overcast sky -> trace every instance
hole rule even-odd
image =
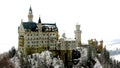
[[[38,22],[39,15],[40,16],[43,23],[56,23],[58,27],[60,35],[63,33],[66,33],[66,36],[69,38],[74,38],[74,34],[75,26],[77,23],[81,25],[82,35],[82,41],[83,43],[87,43],[87,40],[92,38],[96,38],[98,40],[102,40],[102,39],[106,42],[111,40],[118,39],[120,38],[120,33],[119,29],[120,29],[119,25],[120,21],[120,0],[4,0],[0,1],[0,53],[7,51],[13,46],[18,47],[18,26],[20,25],[21,21],[22,18],[24,22],[25,21],[28,21],[27,14],[28,16],[28,11],[31,4],[31,6],[33,11],[34,19],[35,22]]]

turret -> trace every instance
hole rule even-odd
[[[39,15],[38,24],[38,29],[40,33],[42,30],[42,26],[41,22],[42,24],[41,19]]]
[[[30,7],[28,15],[28,22],[33,22],[33,19],[32,8]]]
[[[81,34],[80,25],[77,24],[76,26],[75,35],[76,46],[80,46],[81,44]]]

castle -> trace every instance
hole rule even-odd
[[[33,53],[40,52],[47,49],[48,50],[66,50],[66,46],[68,50],[71,50],[80,45],[81,45],[81,34],[80,25],[77,24],[76,26],[75,35],[75,39],[72,39],[72,40],[65,37],[65,34],[63,34],[62,38],[59,39],[59,33],[58,28],[56,24],[57,23],[42,23],[41,20],[40,16],[37,23],[33,21],[33,14],[31,6],[29,9],[28,18],[28,22],[25,22],[21,21],[21,23],[19,27],[18,28],[19,39],[18,48],[19,51],[24,54],[28,54]]]

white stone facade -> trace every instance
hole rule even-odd
[[[50,46],[49,49],[55,49],[56,44],[57,46],[58,36],[58,29],[55,23],[41,23],[41,21],[40,17],[38,23],[33,22],[32,20],[33,16],[32,14],[32,10],[29,10],[28,18],[28,22],[24,22],[22,21],[20,26],[18,28],[19,39],[18,50],[25,53],[27,48],[31,48],[34,52],[40,52],[36,50],[39,50],[40,47],[44,47],[46,50],[48,46]]]
[[[75,39],[70,39],[65,37],[65,34],[63,34],[63,38],[59,38],[61,39],[57,38],[59,37],[58,33],[58,29],[55,23],[42,23],[40,18],[39,17],[38,23],[33,22],[33,18],[32,9],[30,8],[28,15],[28,22],[25,22],[21,21],[21,23],[19,27],[18,28],[19,39],[18,50],[21,52],[26,53],[29,49],[29,51],[31,50],[33,52],[40,52],[40,50],[48,49],[53,50],[67,50],[65,49],[70,50],[74,49],[78,46],[81,45],[81,34],[80,25],[77,24],[76,26],[75,35]]]
[[[65,49],[70,50],[72,50],[81,45],[81,34],[80,25],[77,24],[76,26],[75,35],[75,39],[67,38],[66,39],[65,33],[61,36],[64,36],[60,39],[59,40],[59,44],[61,45],[60,48],[62,50],[67,50]]]

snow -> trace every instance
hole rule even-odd
[[[75,39],[71,38],[66,38],[65,41],[75,41]]]
[[[56,68],[61,68],[62,67],[63,68],[64,66],[62,59],[61,61],[59,57],[55,58],[52,57],[52,53],[49,51],[43,51],[42,53],[38,53],[32,54],[33,57],[31,59],[31,55],[30,55],[26,56],[28,57],[28,62],[32,62],[31,63],[32,68],[37,68],[39,65],[40,67],[45,65],[47,66],[50,66],[52,64],[53,67]],[[11,60],[12,64],[13,62],[15,66],[15,68],[20,68],[20,58],[19,60],[17,56],[14,56]],[[25,59],[25,58],[24,57],[24,59]]]
[[[0,54],[0,61],[2,59],[6,56],[8,56],[8,53],[6,52],[2,54]]]
[[[16,68],[20,68],[20,65],[19,60],[16,56],[12,58],[11,61],[14,65],[15,67]]]
[[[40,67],[44,67],[44,65],[49,66],[47,67],[52,66],[55,68],[64,68],[64,66],[63,62],[59,57],[59,56],[55,58],[55,57],[52,56],[52,52],[48,51],[44,51],[41,53],[36,53],[32,54],[32,58],[31,55],[26,56],[28,57],[28,61],[32,63],[31,64],[32,68],[36,68],[40,66]],[[79,51],[80,51],[81,55],[82,56],[78,59],[82,62],[78,62],[81,63],[85,61],[87,61],[87,52],[88,54],[87,49],[88,48],[80,47],[75,48]],[[19,60],[17,56],[14,56],[11,60],[12,64],[13,62],[15,66],[15,68],[20,68],[20,58]],[[96,65],[95,63],[94,68],[102,68],[102,66],[97,58],[95,56]],[[120,54],[119,56],[116,58],[120,57]],[[78,65],[80,64],[76,65],[76,66],[80,66]],[[18,53],[20,56],[19,52]]]
[[[96,65],[95,63],[94,68],[104,68],[102,66],[96,57],[95,56]]]
[[[63,61],[59,59],[55,58],[53,58],[53,66],[56,68],[64,67],[63,66]]]
[[[75,67],[79,66],[79,63],[84,63],[82,62],[87,61],[87,48],[81,47],[76,47],[77,50],[80,51],[81,55],[80,59],[79,57],[80,62],[76,65],[75,66]],[[94,68],[103,68],[98,59],[95,57],[96,65],[95,63]]]
[[[78,47],[76,48],[79,52],[80,50],[81,56],[80,61],[86,61],[87,57],[87,48],[82,47]]]
[[[49,51],[45,51],[40,54],[33,54],[33,57],[36,55],[37,58],[39,55],[40,62],[41,62],[46,65],[49,66],[52,64],[55,68],[59,68],[59,67],[63,66],[62,60],[59,59],[61,58],[53,58],[52,60],[52,53]],[[35,62],[33,59],[29,59],[31,60]],[[37,64],[36,66],[38,66]],[[36,62],[37,62],[37,61],[36,60]]]
[[[111,56],[111,58],[115,59],[116,60],[120,61],[120,54],[118,55]]]

